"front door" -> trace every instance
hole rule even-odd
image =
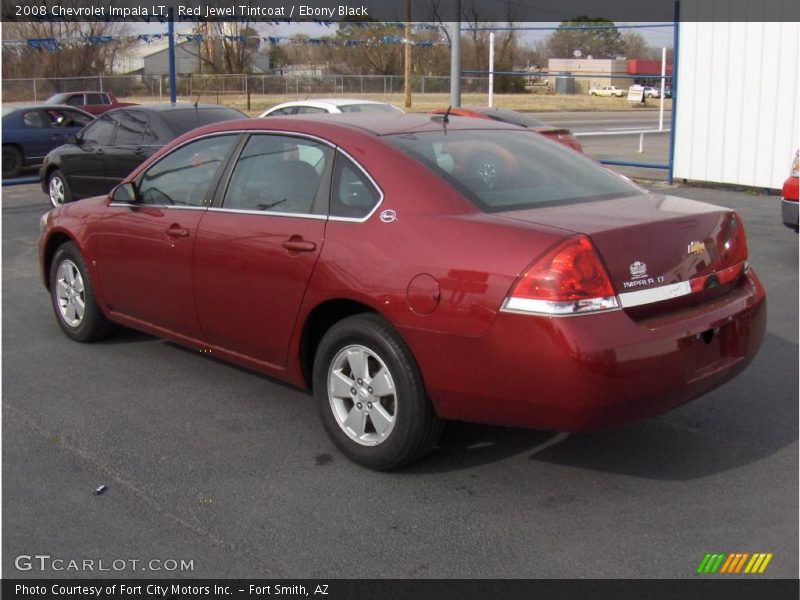
[[[201,138],[177,148],[154,164],[138,178],[139,200],[132,203],[112,202],[99,240],[98,267],[105,297],[112,311],[185,336],[200,338],[192,284],[192,256],[199,224],[208,207],[215,182],[239,134],[227,134]]]
[[[108,115],[104,115],[93,122],[83,130],[78,140],[78,144],[72,147],[62,155],[62,164],[73,196],[79,198],[106,194],[110,189],[106,181],[105,168],[105,158],[106,149],[113,143],[116,127],[116,121]]]
[[[322,249],[326,224],[328,182],[334,151],[322,143],[301,137],[271,134],[254,134],[247,141],[234,166],[220,207],[211,208],[200,222],[194,254],[194,287],[200,324],[206,339],[213,344],[279,367],[286,366],[288,346],[307,285]]]

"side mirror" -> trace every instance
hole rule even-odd
[[[138,190],[133,182],[127,182],[119,185],[111,192],[111,201],[113,202],[129,204],[135,203],[139,201]]]
[[[79,139],[77,135],[71,134],[66,137],[66,143],[75,145],[79,144]]]

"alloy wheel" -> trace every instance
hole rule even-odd
[[[348,437],[362,446],[375,446],[385,441],[390,435],[395,425],[397,414],[397,396],[393,377],[383,360],[373,351],[362,345],[350,345],[341,349],[335,356],[328,371],[328,398],[335,420]]]
[[[56,277],[56,294],[60,315],[64,323],[74,328],[79,327],[84,317],[86,300],[84,283],[80,271],[74,262],[66,258],[59,266]]]
[[[66,193],[64,181],[58,176],[56,175],[51,177],[49,185],[49,194],[50,200],[54,207],[61,205],[64,203]]]

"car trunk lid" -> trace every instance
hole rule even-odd
[[[623,307],[635,316],[646,316],[702,302],[725,294],[737,281],[746,267],[747,249],[741,220],[734,211],[700,202],[671,196],[644,195],[600,201],[583,202],[501,213],[502,218],[538,223],[589,236],[604,262]]]

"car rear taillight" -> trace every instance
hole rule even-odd
[[[717,238],[719,254],[711,269],[713,271],[723,270],[747,261],[748,257],[748,249],[744,227],[740,217],[737,213],[731,213],[721,229]]]
[[[587,236],[578,236],[567,240],[537,260],[518,277],[503,305],[503,310],[507,311],[553,315],[572,315],[619,308],[619,302],[606,269],[595,248]]]

